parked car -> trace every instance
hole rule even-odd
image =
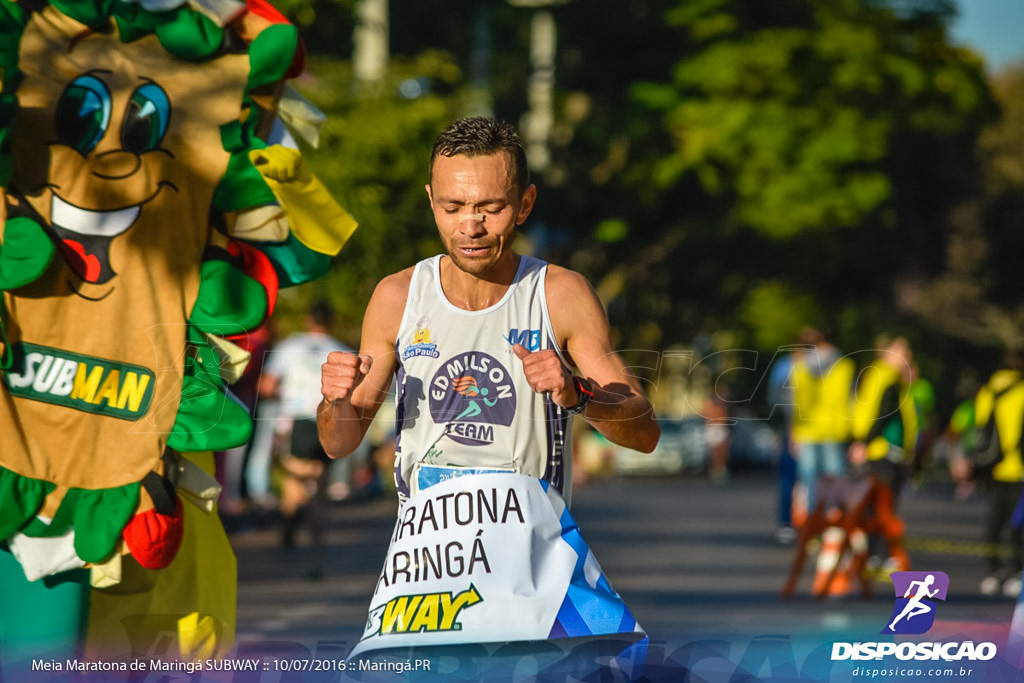
[[[623,475],[671,475],[704,471],[707,466],[709,453],[707,444],[705,419],[697,416],[676,420],[660,420],[661,437],[657,446],[651,453],[644,453],[631,449],[615,447],[614,472]]]
[[[698,415],[680,419],[664,419],[660,420],[661,438],[654,451],[646,453],[616,446],[602,439],[604,447],[611,449],[613,469],[616,474],[640,476],[700,473],[707,469],[710,457],[706,420]],[[780,445],[780,436],[768,423],[755,417],[739,415],[728,428],[730,441],[729,467],[763,467],[772,465],[777,461]]]
[[[751,414],[740,413],[731,429],[731,437],[729,461],[730,465],[763,467],[774,465],[777,461],[781,446],[781,435],[766,421],[758,418]]]

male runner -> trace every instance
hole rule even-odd
[[[512,251],[518,227],[531,213],[538,190],[529,182],[525,151],[518,135],[510,125],[478,116],[455,122],[438,137],[431,156],[427,194],[446,252],[381,280],[367,306],[359,354],[331,352],[322,368],[322,401],[318,415],[319,438],[331,457],[348,456],[359,444],[398,374],[395,482],[403,498],[438,480],[462,471],[513,471],[547,480],[569,501],[571,492],[571,444],[568,416],[579,413],[608,440],[649,453],[659,440],[660,428],[640,385],[611,346],[608,319],[593,289],[581,274]]]

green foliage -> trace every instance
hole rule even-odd
[[[348,58],[352,52],[352,41],[351,36],[355,23],[355,8],[360,0],[274,0],[274,6],[298,26],[307,48],[311,54],[324,55],[332,55],[337,58]]]
[[[660,113],[674,143],[672,154],[661,159],[653,169],[656,182],[669,189],[686,174],[693,174],[708,194],[730,204],[729,219],[778,238],[791,238],[804,231],[859,226],[878,220],[897,200],[899,178],[892,175],[894,141],[903,136],[958,136],[972,125],[987,96],[977,63],[947,44],[932,22],[921,22],[917,15],[904,16],[880,4],[854,1],[761,3],[759,8],[729,0],[686,2],[669,11],[667,16],[697,47],[677,63],[669,83],[638,85],[632,94],[639,105]]]
[[[770,348],[791,341],[796,328],[805,323],[829,326],[844,349],[869,348],[878,333],[899,331],[910,334],[923,366],[955,370],[955,364],[935,360],[954,345],[917,308],[919,284],[945,269],[953,218],[978,192],[979,167],[975,152],[979,133],[996,112],[980,58],[952,44],[947,31],[953,8],[949,0],[773,0],[764,3],[745,0],[591,0],[559,7],[559,127],[554,158],[537,212],[560,237],[548,254],[590,276],[607,305],[618,338],[630,343],[688,344],[696,335],[729,330],[738,344]],[[600,29],[614,15],[614,41]]]
[[[743,322],[751,331],[751,338],[757,349],[773,349],[794,342],[801,328],[821,325],[822,313],[813,295],[797,291],[785,283],[777,281],[765,281],[754,285],[747,294],[739,309],[739,314]]]

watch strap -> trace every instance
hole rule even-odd
[[[582,377],[574,375],[572,379],[573,383],[578,395],[578,402],[573,406],[566,408],[566,411],[571,415],[579,414],[583,412],[594,396],[593,388],[589,381]]]

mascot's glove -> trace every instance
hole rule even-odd
[[[281,205],[289,221],[292,232],[303,245],[314,251],[333,256],[339,252],[359,224],[336,202],[319,179],[310,171],[297,150],[273,144],[265,149],[249,150],[249,157]]]

